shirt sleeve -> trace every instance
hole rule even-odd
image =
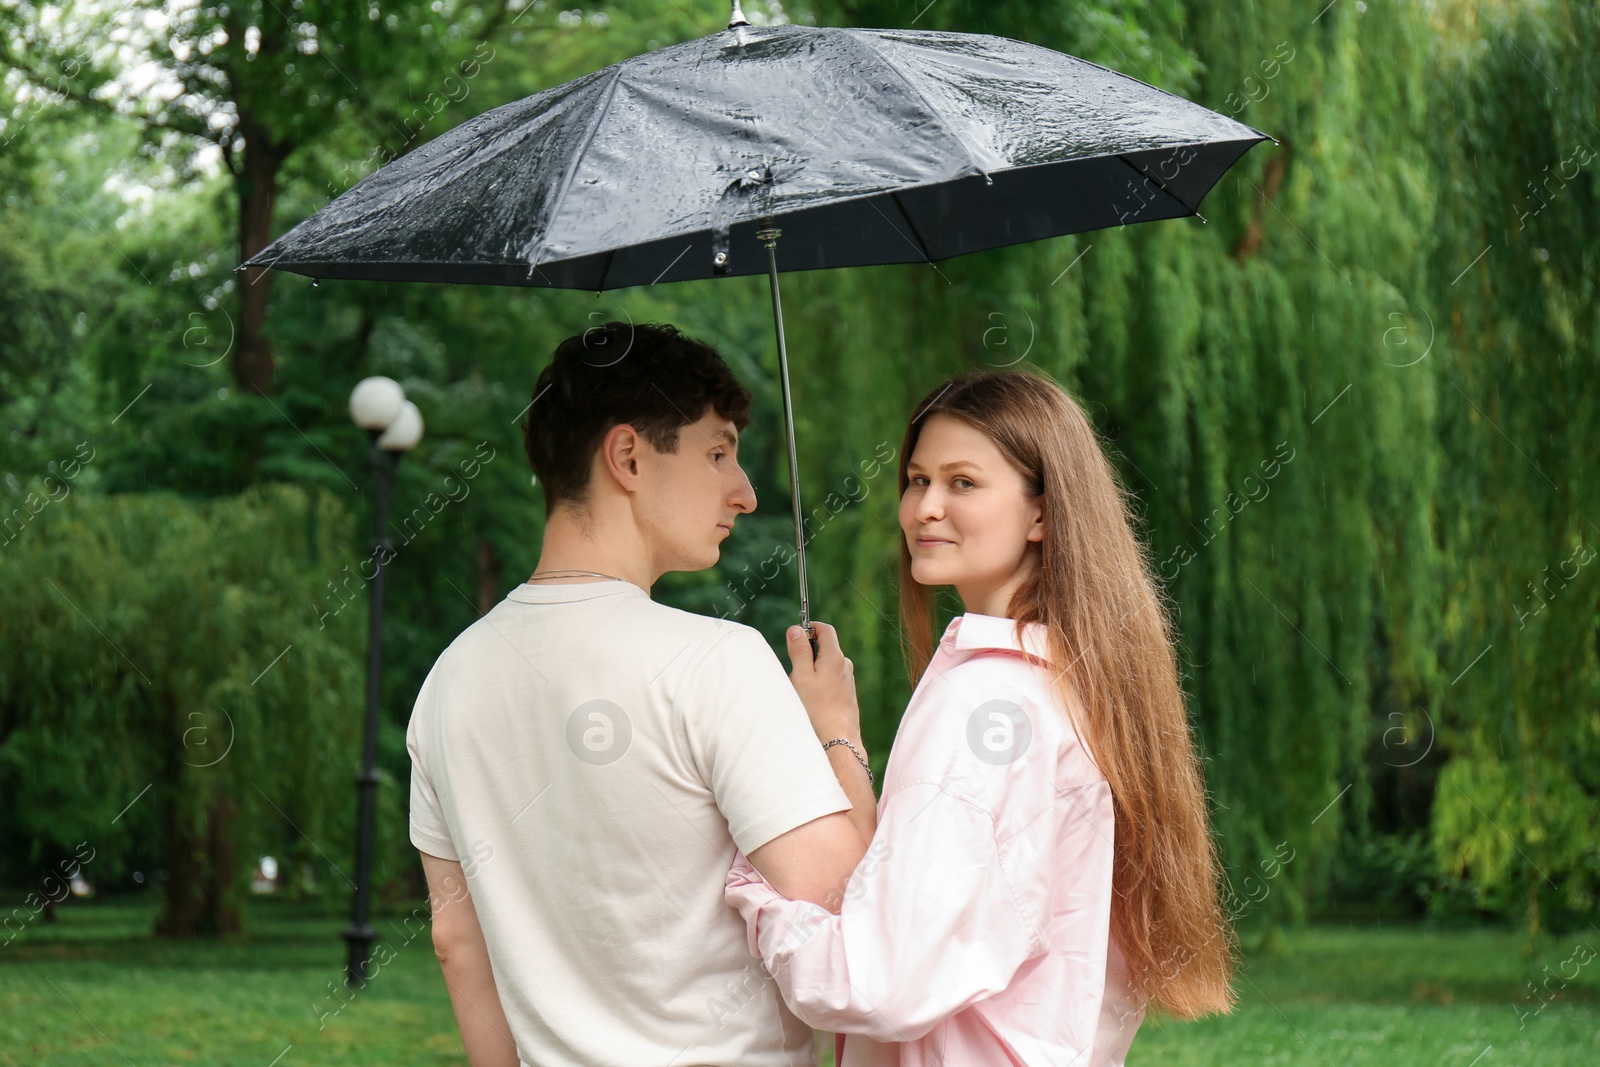
[[[422,735],[421,724],[425,715],[430,713],[427,707],[433,676],[431,671],[420,692],[407,728],[406,745],[411,764],[409,834],[412,844],[422,852],[447,860],[458,860],[459,856],[452,842],[446,820],[435,789],[428,775],[420,742]]]
[[[727,877],[726,898],[744,917],[754,945],[792,1012],[814,1028],[861,1035],[880,1042],[916,1041],[946,1018],[1007,988],[1022,963],[1046,951],[1035,921],[1024,914],[1001,858],[991,812],[935,780],[911,780],[884,801],[874,844],[851,878],[838,916],[816,905],[783,898],[740,856]]]
[[[726,821],[735,844],[746,854],[803,823],[852,808],[811,726],[804,707],[777,658],[758,631],[739,624],[714,641],[706,653],[690,666],[678,692],[691,752]]]

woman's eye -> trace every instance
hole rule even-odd
[[[918,486],[924,479],[920,476],[911,476],[908,480],[910,486]]]
[[[716,453],[713,453],[713,457],[717,460],[724,459],[725,453],[720,452]]]
[[[968,479],[962,478],[958,478],[953,480],[958,483],[961,482],[965,482],[969,487],[975,485]]]

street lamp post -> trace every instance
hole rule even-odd
[[[371,550],[376,569],[371,585],[367,687],[361,770],[356,777],[358,805],[356,884],[350,924],[341,932],[348,945],[346,985],[354,990],[365,985],[370,948],[376,934],[369,921],[370,886],[375,824],[376,758],[381,682],[382,620],[387,564],[394,552],[386,535],[387,515],[395,473],[402,454],[414,448],[422,436],[423,422],[417,406],[406,400],[399,384],[385,376],[364,378],[351,393],[349,409],[354,423],[370,432],[369,458],[375,482],[375,534]]]

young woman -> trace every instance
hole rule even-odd
[[[873,845],[851,878],[838,913],[778,896],[741,857],[728,876],[727,893],[790,1008],[811,1026],[844,1034],[840,1067],[1121,1064],[1148,1007],[1182,1019],[1231,1010],[1235,941],[1218,898],[1219,861],[1209,831],[1200,765],[1189,733],[1167,613],[1120,486],[1085,413],[1058,384],[1034,372],[969,373],[935,389],[915,411],[900,454],[900,609],[909,674],[916,684],[887,765]],[[965,608],[934,646],[928,587],[954,586]]]

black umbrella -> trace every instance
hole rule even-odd
[[[937,260],[999,246],[1112,226],[1192,215],[1223,172],[1266,134],[1127,76],[1049,49],[995,36],[928,31],[749,26],[735,1],[729,30],[636,57],[475,117],[378,170],[246,262],[320,278],[495,284],[601,290],[717,276],[769,273],[776,326],[797,549],[801,623],[810,629],[803,528],[777,271],[795,270]]]

